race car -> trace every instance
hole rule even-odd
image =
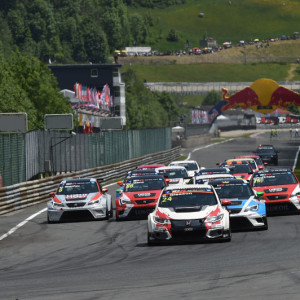
[[[263,197],[265,201],[267,210],[267,214],[294,213],[300,211],[300,187],[299,182],[297,178],[293,172],[289,169],[267,169],[257,172],[255,172],[250,184],[256,192],[264,192]]]
[[[261,156],[255,155],[241,155],[243,156],[238,156],[234,157],[237,159],[242,158],[250,158],[254,159],[259,169],[259,170],[263,170],[268,163],[266,162],[264,163],[260,157]]]
[[[144,175],[142,176],[132,177],[128,178],[125,184],[122,192],[119,197],[115,200],[116,208],[116,220],[135,219],[139,219],[147,217],[148,214],[154,210],[157,201],[161,193],[163,188],[167,186],[167,182],[165,178],[161,175]]]
[[[53,198],[47,202],[47,217],[48,223],[60,222],[65,220],[100,219],[108,219],[113,216],[113,210],[112,206],[111,195],[107,193],[108,189],[102,187],[98,179],[92,178],[80,178],[76,179],[71,179],[62,181],[56,191],[48,194]]]
[[[225,200],[221,203],[214,189],[211,185],[175,185],[164,188],[153,213],[149,214],[148,219],[148,245],[153,245],[177,241],[181,242],[188,241],[231,241],[231,230],[229,218],[229,213],[224,206],[230,204],[230,200]]]
[[[265,162],[269,164],[271,163],[275,165],[276,167],[278,164],[278,155],[279,151],[277,151],[273,145],[264,145],[260,144],[257,148],[255,152],[256,155],[260,156],[263,162],[265,163]]]
[[[211,174],[195,176],[189,180],[188,184],[202,184],[210,182],[216,180],[227,180],[236,179],[234,175],[226,173],[222,174]]]
[[[169,184],[184,184],[189,178],[186,168],[181,166],[168,166],[164,167],[161,167],[154,170],[159,174],[163,176],[167,179]]]
[[[201,171],[197,172],[198,173],[194,175],[196,176],[203,175],[220,174],[230,174],[230,169],[225,167],[222,168],[204,168],[200,170]]]
[[[181,161],[173,161],[168,165],[171,166],[182,166],[186,168],[189,177],[193,177],[196,173],[200,171],[200,167],[196,160],[183,160]]]
[[[230,169],[231,170],[231,174],[238,178],[244,179],[250,181],[252,177],[254,172],[250,164],[246,161],[231,161],[227,160],[227,161],[221,164],[220,163],[220,167],[226,167]]]
[[[259,200],[264,193],[260,192],[255,193],[247,181],[240,179],[236,179],[234,180],[215,180],[209,183],[213,186],[221,201],[224,199],[229,199],[232,204],[227,206],[230,216],[231,228],[234,230],[238,230],[261,229],[266,230],[268,229],[268,225],[266,213],[266,206],[264,202]]]
[[[235,162],[244,161],[248,162],[251,166],[253,170],[253,172],[259,171],[259,168],[254,159],[248,158],[237,158],[239,159],[235,158],[237,159],[230,159],[226,161],[227,163],[230,162]]]
[[[116,190],[116,197],[117,199],[120,195],[123,189],[125,183],[128,178],[136,176],[149,175],[155,175],[159,174],[154,170],[156,169],[136,169],[129,171],[124,178],[123,181],[118,181],[117,184],[121,187]]]
[[[136,168],[139,170],[148,170],[155,169],[159,167],[163,167],[166,165],[162,164],[152,164],[148,165],[141,165]]]

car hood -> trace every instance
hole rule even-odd
[[[217,212],[221,212],[217,204],[213,206],[202,206],[200,210],[198,211],[192,211],[188,212],[188,211],[177,212],[172,208],[167,208],[159,207],[157,210],[156,215],[159,216],[165,216],[169,219],[181,220],[190,219],[200,219],[208,217],[210,215],[215,215],[219,213]]]
[[[157,199],[160,195],[162,191],[163,190],[148,190],[146,191],[127,192],[124,192],[122,195],[122,197],[128,197],[130,199],[136,200],[140,199],[151,198],[155,198]]]
[[[86,202],[91,200],[97,197],[97,198],[101,196],[102,195],[98,192],[95,193],[83,194],[64,195],[56,195],[55,197],[62,202],[80,201],[86,201]]]

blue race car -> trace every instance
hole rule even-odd
[[[242,230],[257,229],[266,230],[268,229],[268,225],[266,213],[266,206],[264,202],[260,200],[263,194],[262,192],[255,192],[246,180],[238,179],[233,180],[216,180],[209,183],[213,186],[221,201],[225,199],[230,200],[231,204],[227,206],[227,208],[230,214],[230,218],[231,226],[233,230]]]

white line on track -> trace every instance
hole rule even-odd
[[[192,153],[197,151],[200,150],[211,147],[212,146],[213,146],[227,142],[231,141],[234,139],[229,139],[224,141],[211,144],[209,144],[205,146],[193,149],[188,155],[189,156],[185,159],[188,160],[189,160],[191,156]]]
[[[6,233],[1,236],[0,237],[0,241],[4,239],[15,232],[18,229],[23,226],[27,223],[34,218],[47,210],[47,208],[45,208],[30,216],[26,219],[18,224],[14,227],[12,228]],[[112,183],[102,187],[106,187],[114,185],[116,183]]]
[[[293,166],[292,170],[294,171],[295,170],[298,159],[300,149],[300,145],[299,147],[296,154]]]

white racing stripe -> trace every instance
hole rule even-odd
[[[1,236],[0,237],[0,241],[4,239],[15,232],[15,231],[23,226],[31,220],[42,213],[48,210],[45,208],[30,216],[26,219],[18,224],[14,227],[12,228],[6,233]],[[109,186],[111,186],[115,184],[116,183],[112,183],[105,186],[102,186],[105,188]]]

